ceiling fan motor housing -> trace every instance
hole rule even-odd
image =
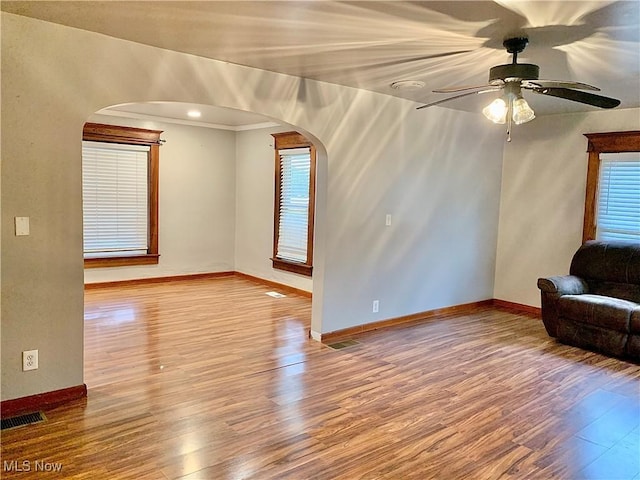
[[[511,64],[497,65],[490,69],[489,84],[501,83],[503,81],[528,80],[535,80],[539,79],[539,69],[538,65],[532,64]]]

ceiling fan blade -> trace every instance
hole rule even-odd
[[[489,88],[493,87],[495,85],[488,85],[484,85],[470,86],[462,86],[450,87],[439,89],[433,90],[434,93],[453,93],[471,90],[475,90]]]
[[[493,88],[488,88],[484,90],[468,92],[450,97],[415,108],[417,109],[421,109],[433,106],[459,98],[476,94],[481,94],[501,90],[503,87],[497,87]]]
[[[563,88],[544,88],[540,89],[532,89],[532,91],[537,93],[561,98],[602,108],[614,108],[620,104],[620,100],[612,98],[571,89]]]
[[[587,84],[581,82],[577,82],[557,80],[522,80],[522,88],[532,89],[537,88],[566,88],[582,90],[600,91],[600,88]]]

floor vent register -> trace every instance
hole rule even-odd
[[[328,344],[329,347],[336,350],[342,349],[350,347],[357,345],[360,343],[354,340],[345,340],[347,341],[335,342],[337,343]]]
[[[30,413],[8,418],[1,420],[1,430],[4,430],[16,428],[27,425],[34,424],[46,421],[46,418],[42,412],[37,412],[33,413]]]

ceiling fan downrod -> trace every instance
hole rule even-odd
[[[539,69],[538,65],[517,63],[517,55],[524,50],[528,42],[528,38],[524,37],[517,37],[504,40],[503,44],[507,51],[513,55],[512,63],[494,66],[490,69],[489,78],[489,84],[501,84],[506,81],[519,80],[535,80],[539,79]]]
[[[517,55],[523,51],[526,47],[528,43],[528,37],[515,37],[513,38],[508,38],[503,41],[503,45],[507,51],[509,53],[513,55],[512,63],[515,64],[517,63]]]

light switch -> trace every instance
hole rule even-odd
[[[391,214],[387,214],[386,216],[385,223],[386,226],[391,226],[392,218]]]
[[[26,236],[30,234],[29,217],[15,217],[15,232],[16,236]]]

